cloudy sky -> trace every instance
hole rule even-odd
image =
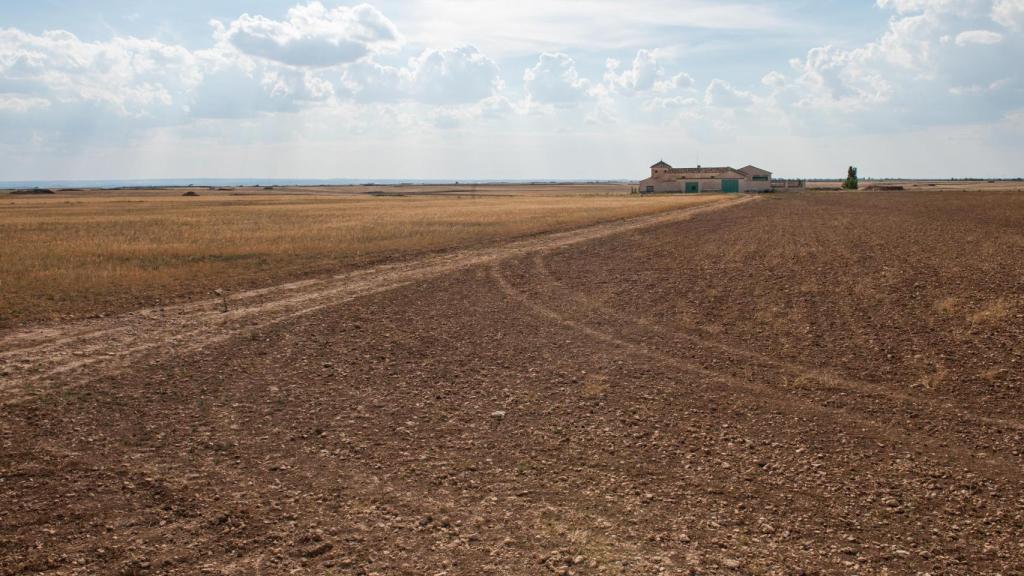
[[[883,177],[1022,176],[1024,166],[1024,0],[517,0],[375,0],[365,4],[298,0],[0,0],[0,180],[184,178],[194,177],[534,179],[642,178],[659,158],[677,165],[759,165],[785,176],[842,177],[848,164],[860,165],[863,175]]]

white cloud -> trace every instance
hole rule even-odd
[[[688,73],[679,73],[667,79],[655,81],[654,91],[660,93],[665,93],[683,89],[688,89],[694,87],[694,80]]]
[[[118,37],[88,42],[62,30],[35,35],[13,29],[0,31],[0,158],[31,140],[48,149],[76,141],[126,147],[157,134],[168,142],[178,138],[257,149],[262,144],[285,144],[290,151],[314,141],[325,150],[343,140],[350,151],[365,149],[372,138],[382,151],[397,145],[426,156],[437,152],[435,129],[457,130],[444,144],[474,137],[496,159],[488,143],[615,133],[622,141],[608,140],[609,150],[652,151],[655,147],[677,145],[664,132],[705,142],[724,137],[732,145],[746,132],[828,136],[902,130],[906,127],[998,123],[1019,106],[1024,80],[1018,61],[1024,47],[1024,0],[875,0],[891,17],[871,42],[850,45],[850,36],[837,35],[837,46],[812,47],[787,70],[770,62],[779,51],[805,39],[803,29],[789,28],[766,7],[698,0],[638,0],[629,12],[610,0],[523,0],[514,4],[492,0],[418,0],[382,14],[370,6],[343,7],[304,0],[281,17],[241,16],[216,24],[206,47],[188,49],[165,41]],[[705,29],[755,29],[772,28],[770,37],[752,36],[768,50],[723,66],[718,58],[733,58],[736,44]],[[685,60],[699,83],[671,63]],[[542,160],[560,166],[547,143]],[[522,70],[521,78],[502,77],[502,68]],[[738,7],[753,8],[741,18],[731,17]]]
[[[212,21],[217,39],[227,42],[245,54],[295,66],[328,67],[357,61],[372,53],[390,50],[401,44],[402,38],[394,24],[377,9],[367,4],[350,7],[344,6],[328,9],[322,3],[315,1],[304,5],[298,5],[290,9],[284,21],[272,20],[263,16],[244,14],[227,25],[217,21]]]
[[[1004,117],[1004,121],[1001,126],[1001,127],[1009,129],[1017,132],[1024,133],[1024,109],[1009,111]]]
[[[491,96],[500,83],[499,69],[497,64],[473,46],[464,46],[456,48],[441,50],[427,50],[410,63],[410,73],[412,84],[412,92],[417,100],[428,103],[462,103],[475,102]]]
[[[750,106],[754,101],[754,97],[751,93],[736,89],[727,82],[720,79],[714,79],[710,83],[705,92],[704,101],[706,105],[722,108],[744,108]]]
[[[469,123],[480,120],[497,120],[517,112],[515,105],[504,96],[493,95],[474,103],[449,106],[436,106],[430,113],[430,122],[435,127],[443,129],[451,129],[460,128]]]
[[[665,93],[693,86],[693,79],[688,74],[680,73],[670,77],[658,61],[654,52],[643,49],[637,52],[630,68],[620,71],[621,64],[618,60],[610,59],[606,62],[606,71],[604,77],[604,82],[609,91],[630,95],[635,93],[652,91],[660,93]]]
[[[590,97],[591,83],[579,75],[574,60],[566,54],[558,53],[543,53],[539,58],[537,64],[525,71],[524,78],[525,87],[531,101],[544,104],[568,105],[573,104]]]
[[[863,49],[848,51],[829,46],[811,49],[804,60],[795,59],[790,64],[799,73],[790,88],[794,94],[792,100],[798,107],[853,111],[887,100],[891,91],[890,83],[870,65],[872,51]],[[782,75],[770,75],[766,80],[775,82],[777,91],[782,87],[777,85]]]
[[[413,42],[429,45],[444,45],[455,39],[478,46],[487,53],[502,56],[534,56],[538,51],[557,52],[576,49],[597,50],[641,47],[648,44],[654,33],[667,34],[683,29],[739,30],[779,30],[790,24],[773,9],[758,2],[703,0],[633,0],[625,10],[621,0],[518,0],[514,2],[503,0],[422,0],[410,4],[396,17]]]
[[[406,67],[386,66],[369,61],[347,66],[343,75],[342,83],[357,100],[365,102],[417,101],[422,103],[442,105],[472,103],[488,98],[501,89],[500,71],[496,63],[471,45],[441,50],[427,49],[418,56],[411,59]]]
[[[13,94],[0,94],[0,112],[24,113],[33,110],[48,108],[51,104],[49,100],[43,98]]]
[[[196,58],[186,49],[152,40],[132,38],[115,38],[106,42],[84,42],[67,31],[47,31],[40,35],[29,34],[16,29],[0,29],[0,91],[25,97],[44,97],[57,102],[91,102],[105,105],[123,115],[134,116],[146,114],[157,108],[182,107],[181,95],[202,80]]]
[[[996,32],[985,30],[973,30],[961,32],[957,35],[954,42],[961,47],[973,44],[992,45],[1001,43],[1003,40],[1003,35]]]
[[[771,71],[763,76],[761,82],[763,85],[776,88],[784,87],[786,83],[786,77],[782,74],[776,71]]]
[[[791,79],[771,72],[761,82],[771,91],[764,103],[786,117],[790,125],[818,133],[827,130],[885,131],[909,124],[925,126],[969,122],[994,121],[1018,100],[1024,79],[1016,55],[1022,47],[1022,38],[1011,31],[1001,32],[989,29],[992,14],[1001,1],[983,0],[877,0],[877,5],[896,12],[877,40],[852,48],[824,46],[811,49],[805,58],[794,59],[791,64],[796,73]],[[991,46],[983,59],[966,46]]]
[[[991,16],[992,20],[1001,25],[1012,30],[1017,31],[1024,29],[1024,0],[996,0],[993,5],[991,12]]]
[[[1001,79],[986,85],[979,85],[977,84],[965,86],[954,86],[949,89],[949,93],[957,96],[976,95],[996,92],[1009,84],[1009,79]]]
[[[5,94],[5,109],[33,116],[20,121],[55,127],[79,127],[81,137],[96,137],[81,127],[89,123],[121,124],[130,119],[121,130],[144,129],[159,125],[182,124],[196,118],[247,118],[263,112],[293,112],[305,103],[325,101],[335,96],[335,86],[324,75],[312,70],[289,67],[271,62],[256,61],[226,46],[194,51],[153,40],[117,37],[101,42],[84,42],[67,31],[50,31],[38,36],[7,28],[0,31],[0,92]],[[47,103],[45,114],[39,111]]]
[[[940,18],[930,11],[924,13],[901,17],[890,20],[888,29],[878,41],[869,44],[863,48],[851,51],[851,59],[866,64],[873,62],[889,64],[925,73],[934,60],[934,37],[941,24]]]
[[[1014,31],[1019,31],[1024,28],[1024,0],[876,0],[879,7],[895,9],[899,14],[918,13],[953,16],[960,19],[977,19],[988,17],[994,22]]]
[[[294,77],[289,78],[272,73],[261,74],[254,70],[249,71],[237,66],[228,66],[208,72],[203,81],[190,96],[189,115],[195,118],[239,119],[249,118],[261,113],[292,112],[298,110],[298,99],[293,96],[296,89]]]
[[[65,30],[33,35],[14,29],[0,29],[0,108],[6,113],[35,114],[34,119],[20,121],[52,126],[82,122],[82,113],[98,123],[103,114],[139,119],[138,127],[185,123],[198,118],[233,119],[249,118],[262,113],[291,113],[310,106],[336,106],[351,98],[367,103],[408,101],[441,106],[471,104],[496,96],[503,88],[497,64],[471,45],[440,50],[425,49],[404,67],[380,65],[367,58],[329,69],[312,65],[353,55],[343,45],[348,41],[362,42],[368,51],[376,48],[371,40],[399,38],[393,26],[368,5],[330,10],[315,2],[294,7],[285,23],[245,16],[215,31],[213,48],[192,51],[155,40],[116,37],[103,42],[85,42]],[[258,36],[261,29],[279,54],[258,50],[257,58],[242,39]],[[339,47],[312,58],[304,58],[305,52],[319,43]],[[501,106],[493,103],[487,110],[492,117],[500,113]],[[46,118],[39,116],[40,109],[52,107]]]
[[[643,105],[643,110],[652,111],[662,109],[681,109],[696,108],[700,103],[695,97],[682,96],[664,97],[658,96],[645,101]]]
[[[656,82],[664,76],[664,71],[657,61],[653,53],[647,50],[640,50],[634,59],[631,67],[619,73],[620,63],[616,60],[608,60],[605,81],[612,89],[626,92],[645,91],[653,89]]]
[[[501,95],[493,95],[479,102],[480,116],[484,118],[493,119],[501,118],[520,111],[513,102],[506,97]]]
[[[617,124],[621,119],[616,113],[610,101],[601,99],[596,101],[592,109],[585,115],[583,120],[584,124],[592,126],[609,125]]]
[[[877,0],[877,5],[883,8],[891,8],[902,14],[914,12],[929,12],[944,13],[965,14],[975,9],[979,0]]]

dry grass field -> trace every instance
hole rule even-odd
[[[622,186],[476,187],[421,187],[379,187],[378,192],[395,196],[366,196],[366,187],[227,191],[201,191],[200,197],[182,197],[180,190],[149,192],[129,191],[60,193],[52,196],[0,196],[0,232],[5,248],[0,254],[0,327],[26,322],[101,313],[108,314],[204,294],[216,289],[234,290],[337,271],[383,259],[495,241],[663,211],[716,200],[714,196],[637,198],[623,195]]]

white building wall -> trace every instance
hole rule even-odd
[[[696,182],[699,192],[722,192],[722,179],[739,180],[739,192],[766,192],[772,190],[771,173],[762,169],[751,166],[743,168],[744,172],[750,172],[750,175],[736,171],[729,171],[722,173],[722,178],[704,179],[688,179],[671,173],[670,169],[660,167],[652,169],[652,176],[640,182],[640,192],[647,192],[650,186],[655,193],[684,193],[686,189],[686,184]],[[766,176],[766,180],[754,180],[753,175]]]
[[[696,180],[692,179],[664,180],[652,178],[640,181],[639,187],[641,192],[646,193],[648,186],[652,186],[655,193],[681,193],[686,191],[686,182],[697,182],[699,192],[703,193],[722,192],[722,179],[702,179]],[[751,178],[738,175],[726,179],[734,179],[739,180],[740,192],[765,192],[771,190],[771,181],[755,181]]]
[[[648,193],[648,187],[653,187],[653,193],[676,193],[684,191],[685,189],[682,181],[672,180],[667,181],[650,178],[640,182],[639,188],[642,193]]]
[[[771,183],[770,179],[765,181],[755,181],[750,177],[740,180],[740,188],[741,192],[766,192],[771,190]]]
[[[710,179],[706,180],[700,180],[700,188],[701,192],[721,192],[722,188],[722,184],[720,179]]]

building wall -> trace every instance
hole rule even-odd
[[[640,181],[640,191],[646,194],[648,186],[652,186],[655,193],[684,193],[686,182],[694,182],[698,183],[699,192],[722,192],[722,179],[665,179],[664,175],[660,177],[656,176]],[[740,192],[766,192],[771,190],[771,180],[755,181],[751,178],[740,175],[726,178],[739,180]]]
[[[710,179],[706,180],[700,180],[700,188],[701,192],[721,192],[722,188],[722,184],[720,179]]]
[[[772,189],[770,177],[768,180],[760,181],[756,181],[751,178],[747,178],[740,181],[740,188],[741,192],[766,192]]]
[[[746,173],[752,176],[764,176],[771,177],[771,172],[756,167],[751,165],[740,168]]]
[[[677,181],[668,181],[654,178],[650,178],[640,182],[640,189],[642,193],[648,192],[647,187],[652,185],[654,193],[671,193],[682,192],[683,188],[681,183]]]

